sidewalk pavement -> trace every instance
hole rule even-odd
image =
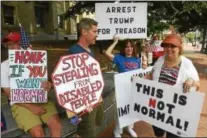
[[[197,132],[197,137],[207,137],[207,55],[199,53],[200,49],[199,47],[198,49],[193,47],[189,44],[187,45],[185,45],[184,50],[185,52],[184,56],[189,57],[187,58],[191,59],[199,74],[201,86],[199,90],[201,92],[205,93],[205,98],[202,111],[200,118],[199,124]],[[141,137],[155,137],[152,129],[151,125],[143,121],[138,121],[140,122],[135,123],[134,129],[140,138]],[[113,135],[114,123],[109,127],[108,127],[105,131],[98,136],[102,137],[113,137]],[[124,133],[123,132],[122,137],[130,137],[130,136],[125,130]]]
[[[185,54],[186,52],[185,56],[192,60],[193,63],[197,70],[199,74],[200,79],[200,83],[201,87],[200,87],[199,91],[205,93],[205,97],[203,105],[203,107],[200,119],[199,126],[197,132],[197,137],[207,137],[207,55],[199,53],[201,47],[198,49],[195,48],[190,45],[186,45],[184,48]]]

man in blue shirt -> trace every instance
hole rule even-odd
[[[80,34],[77,44],[73,45],[68,51],[69,54],[74,54],[86,52],[87,53],[91,56],[94,57],[94,53],[92,51],[89,47],[91,45],[95,44],[97,36],[97,27],[98,23],[94,20],[89,18],[83,18],[80,22],[78,27],[78,31]],[[90,112],[82,116],[82,120],[78,125],[77,134],[83,137],[96,137],[96,126],[94,125],[100,125],[103,119],[103,103],[101,103],[101,104]]]
[[[81,53],[85,52],[89,54],[90,56],[94,57],[94,54],[93,52],[89,47],[87,51],[84,47],[83,47],[77,43],[78,44],[73,45],[68,51],[69,51],[69,54]]]
[[[78,40],[77,44],[73,45],[69,50],[70,55],[71,54],[75,54],[79,53],[86,52],[93,57],[94,57],[94,55],[90,48],[89,47],[89,46],[94,44],[96,43],[96,39],[98,35],[97,32],[97,27],[98,23],[94,20],[89,18],[83,18],[80,22],[79,24],[78,31],[80,34],[80,36]]]

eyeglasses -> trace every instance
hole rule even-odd
[[[170,43],[162,43],[161,46],[165,48],[172,48],[172,49],[177,47],[179,47],[175,45]]]

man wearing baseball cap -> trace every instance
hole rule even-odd
[[[42,122],[43,122],[48,125],[48,127],[50,130],[51,137],[60,137],[61,135],[61,125],[59,117],[57,113],[58,113],[54,104],[53,104],[49,99],[47,103],[41,103],[37,104],[33,103],[10,103],[11,107],[12,114],[19,128],[27,132],[33,137],[44,137],[44,131],[42,126]],[[7,59],[1,63],[1,89],[2,87],[4,93],[8,96],[9,99],[10,95],[10,83],[9,64],[9,60]],[[12,32],[5,36],[2,40],[2,42],[5,47],[9,49],[21,49],[20,44],[20,34],[17,32]],[[44,81],[46,82],[42,82],[42,87],[43,85],[44,90],[49,92],[51,88],[51,83],[48,81]]]
[[[11,49],[20,49],[20,44],[19,46],[20,38],[20,34],[17,32],[12,32],[10,33],[2,39],[2,43],[6,48]]]

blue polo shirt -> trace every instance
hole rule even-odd
[[[132,57],[127,57],[121,54],[117,54],[114,56],[113,63],[115,63],[117,65],[119,73],[121,73],[129,71],[136,69],[139,69],[141,66],[141,62],[140,58]]]
[[[84,53],[85,52],[89,54],[90,56],[94,57],[94,54],[92,50],[90,49],[91,52],[88,51],[81,47],[80,45],[76,44],[74,45],[70,48],[69,48],[68,52],[70,53],[68,54],[73,54]]]

